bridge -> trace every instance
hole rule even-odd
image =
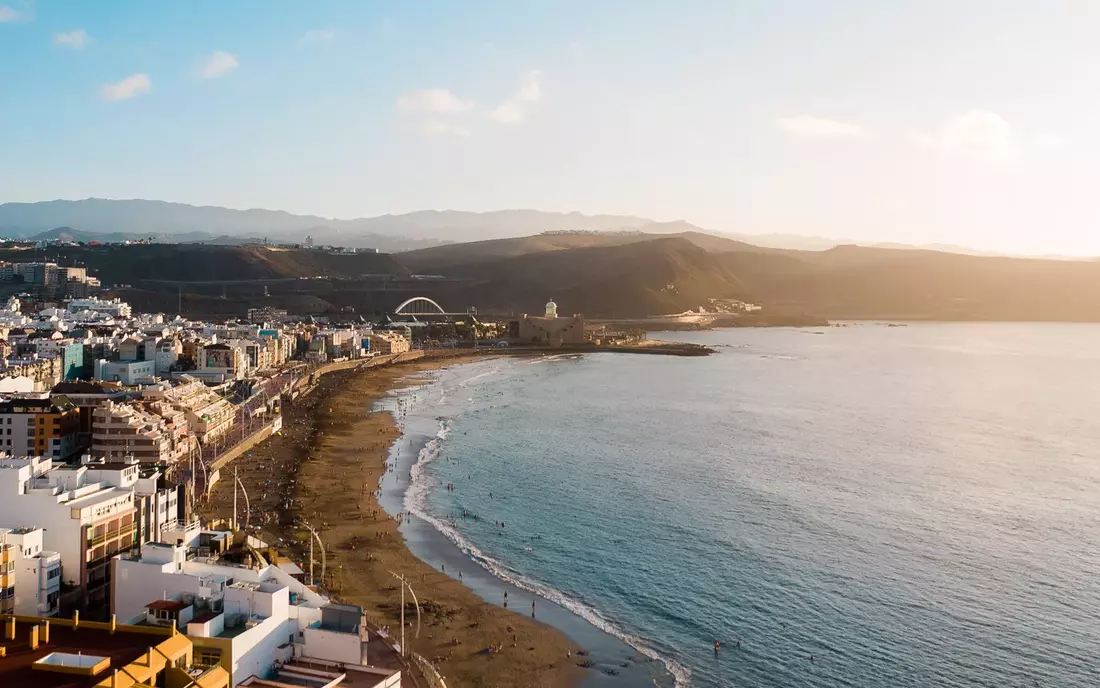
[[[448,312],[435,301],[427,297],[418,296],[406,300],[394,309],[394,315],[441,317],[476,316],[476,308],[471,307],[467,312]]]

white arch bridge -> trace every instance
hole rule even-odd
[[[419,296],[410,298],[403,302],[394,309],[394,313],[398,315],[421,316],[457,316],[476,315],[476,308],[472,307],[465,312],[448,312],[435,301],[427,297]]]

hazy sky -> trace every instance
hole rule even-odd
[[[1100,255],[1100,0],[720,0],[278,1],[0,0],[0,202],[88,197],[145,198],[347,217],[447,208],[473,210],[524,208],[636,214],[663,220],[682,218],[711,229],[750,233],[791,233],[909,243],[947,242],[1010,252]]]

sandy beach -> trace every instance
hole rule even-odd
[[[380,507],[376,495],[392,444],[401,435],[390,412],[371,412],[372,405],[391,390],[417,384],[428,370],[463,362],[461,358],[326,375],[312,393],[284,406],[284,430],[223,470],[223,479],[201,512],[208,517],[228,517],[232,509],[232,473],[235,468],[251,499],[252,520],[270,539],[283,538],[306,570],[308,533],[292,525],[299,516],[317,528],[328,550],[326,587],[342,600],[363,606],[374,625],[388,627],[394,637],[400,634],[400,591],[391,571],[406,576],[420,600],[424,620],[419,639],[409,639],[412,649],[435,663],[450,686],[546,687],[576,686],[585,673],[578,665],[580,649],[558,630],[531,618],[527,607],[514,612],[486,602],[463,584],[428,565],[409,552],[395,520]],[[415,609],[407,596],[406,621],[409,638],[415,629]]]

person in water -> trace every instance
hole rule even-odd
[[[714,647],[714,653],[716,656],[719,654],[720,648],[720,640],[715,640]]]

